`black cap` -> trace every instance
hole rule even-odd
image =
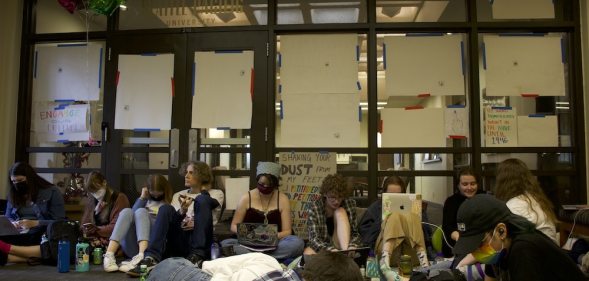
[[[497,199],[493,196],[485,194],[479,194],[469,199],[465,200],[458,210],[457,217],[457,228],[460,234],[459,238],[453,249],[454,255],[463,255],[471,253],[479,247],[486,233],[494,228],[498,223],[506,221],[512,214],[504,202]]]

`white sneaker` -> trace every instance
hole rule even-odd
[[[144,257],[143,253],[139,253],[132,258],[131,261],[121,263],[121,266],[119,267],[119,271],[123,272],[127,272],[132,269],[136,267],[141,261]]]
[[[103,260],[103,267],[106,272],[113,272],[118,270],[119,268],[116,263],[116,259],[113,253],[108,252],[103,255],[104,259]]]

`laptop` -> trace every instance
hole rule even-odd
[[[7,216],[0,216],[0,236],[11,235],[15,235],[20,234],[20,232],[12,223]]]
[[[417,215],[421,218],[422,214],[422,201],[421,194],[407,193],[382,193],[382,218],[385,219],[389,214],[393,212],[408,213],[413,213]]]
[[[237,226],[237,235],[239,244],[244,247],[253,251],[262,252],[275,250],[277,246],[279,241],[278,236],[278,226],[275,224],[251,223],[239,223]]]

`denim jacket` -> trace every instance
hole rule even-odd
[[[64,200],[62,195],[58,188],[54,186],[49,188],[39,189],[38,195],[36,200],[32,206],[40,225],[47,225],[55,220],[65,219],[65,215]],[[14,207],[8,199],[6,211],[6,215],[11,221],[16,221],[21,219],[18,213],[19,207]]]

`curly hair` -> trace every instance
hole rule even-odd
[[[190,161],[183,163],[180,169],[179,168],[179,173],[181,176],[185,176],[187,172],[187,167],[192,166],[195,171],[198,175],[199,178],[201,182],[201,184],[206,185],[212,183],[213,178],[211,169],[207,163],[199,161]]]
[[[531,207],[532,203],[530,197],[534,199],[545,213],[548,219],[553,222],[557,221],[556,216],[553,210],[553,205],[546,196],[539,184],[537,180],[532,174],[524,162],[518,159],[511,158],[505,160],[498,165],[496,177],[495,197],[505,202],[515,197],[522,195]],[[533,209],[531,210],[538,215],[537,211]]]
[[[330,175],[327,175],[324,179],[321,185],[320,190],[321,195],[328,195],[328,194],[342,198],[346,198],[349,196],[350,192],[349,188],[346,181],[345,181],[344,177],[338,174],[334,174]]]

